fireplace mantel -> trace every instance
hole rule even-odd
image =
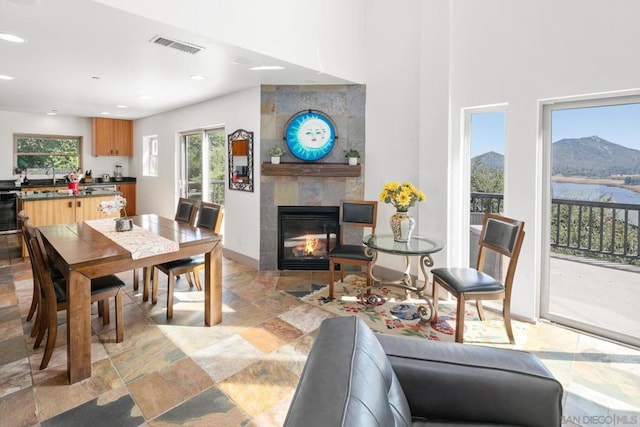
[[[273,164],[268,162],[262,162],[261,174],[267,176],[302,176],[325,177],[357,177],[361,176],[361,164],[351,166],[345,163],[313,163],[291,162],[277,164]]]

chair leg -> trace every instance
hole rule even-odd
[[[435,279],[435,277],[432,282],[432,296],[433,310],[432,323],[437,323],[438,321],[438,285]]]
[[[175,283],[175,275],[171,272],[169,272],[168,279],[167,305],[167,319],[173,319],[173,298]]]
[[[138,271],[137,269],[133,269],[133,289],[134,291],[139,289]]]
[[[455,342],[463,343],[464,328],[465,306],[465,299],[463,294],[457,296],[457,308],[456,321]]]
[[[149,291],[151,284],[151,276],[153,267],[143,267],[143,301],[146,301],[145,302],[149,300]]]
[[[195,284],[197,288],[198,291],[202,291],[202,287],[199,275],[200,268],[195,268],[192,272],[192,273],[194,276]]]
[[[110,322],[110,311],[108,298],[102,299],[104,300],[99,301],[99,307],[101,302],[102,303],[103,309],[103,325],[108,325]]]
[[[98,301],[98,315],[99,317],[103,317],[104,315],[104,306],[103,301]]]
[[[115,296],[115,311],[116,333],[116,342],[119,343],[123,341],[123,334],[124,336],[123,326],[123,293],[121,289]]]
[[[48,365],[54,349],[57,336],[57,310],[47,310],[48,323],[47,328],[47,341],[45,347],[44,355],[39,368],[41,370],[45,369]]]
[[[158,268],[152,267],[149,268],[153,268],[153,278],[151,286],[151,300],[152,304],[157,304],[158,284],[159,276],[159,272]]]
[[[334,287],[334,272],[335,264],[334,262],[331,258],[329,261],[329,299],[333,300],[334,298],[334,293],[333,295]]]
[[[35,349],[39,348],[40,345],[48,328],[48,310],[46,304],[40,304],[40,308],[38,312],[37,322],[38,326],[36,332],[34,344],[33,348]]]
[[[39,298],[38,296],[40,293],[39,287],[36,282],[34,277],[33,284],[33,293],[31,305],[26,320],[29,321],[31,320],[36,312],[37,307],[39,302]]]
[[[484,312],[482,302],[481,300],[476,300],[476,305],[479,318],[483,321],[485,320]]]
[[[194,284],[190,273],[188,272],[185,274],[186,278],[186,279],[190,288],[193,288]]]
[[[509,339],[510,344],[515,344],[515,340],[513,332],[511,323],[510,308],[510,301],[505,299],[503,302],[503,317],[507,334]]]

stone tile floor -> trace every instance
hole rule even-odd
[[[25,320],[31,298],[32,286],[30,264],[19,258],[0,261],[0,426],[172,426],[281,426],[319,323],[332,314],[301,302],[293,294],[310,290],[312,284],[327,283],[327,272],[287,272],[259,271],[228,260],[223,261],[223,322],[212,328],[203,327],[202,293],[189,290],[185,280],[178,281],[173,320],[166,321],[166,295],[161,293],[157,306],[142,301],[141,291],[133,291],[131,272],[120,275],[127,283],[124,311],[125,341],[115,344],[114,324],[103,326],[97,314],[93,314],[92,378],[68,386],[66,378],[66,335],[65,312],[60,312],[57,346],[47,370],[38,370],[43,349],[32,350],[33,340],[29,335],[32,323]],[[564,425],[640,425],[640,351],[540,321],[528,328],[527,338],[513,347],[536,353],[566,388]]]

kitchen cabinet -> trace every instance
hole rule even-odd
[[[113,201],[113,195],[108,196],[90,197],[56,198],[20,201],[20,207],[30,219],[33,225],[37,227],[47,225],[73,223],[94,219],[114,217],[118,217],[119,213],[107,214],[103,213],[98,210],[101,201]],[[28,257],[28,253],[26,248],[23,243],[22,257]]]
[[[126,212],[128,216],[136,215],[136,183],[121,183],[116,186],[116,190],[121,193],[123,197],[127,200]]]
[[[133,121],[129,120],[100,118],[92,118],[92,154],[95,156],[133,156]]]

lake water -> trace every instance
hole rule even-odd
[[[624,188],[613,186],[593,184],[586,184],[559,182],[552,182],[553,198],[559,198],[577,200],[586,200],[599,201],[603,197],[612,197],[611,202],[631,204],[640,204],[640,194]]]

